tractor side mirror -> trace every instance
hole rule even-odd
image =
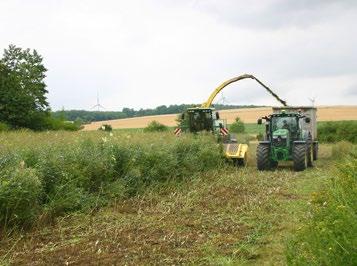
[[[305,120],[306,123],[310,123],[311,119],[308,117],[306,117]]]
[[[219,120],[220,118],[219,112],[216,112],[216,119]]]
[[[181,120],[184,120],[185,116],[185,114],[183,112],[181,115]]]
[[[257,121],[257,124],[261,125],[262,123],[262,119],[260,117]]]

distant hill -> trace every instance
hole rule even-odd
[[[65,120],[74,121],[79,121],[83,123],[88,123],[98,121],[110,120],[128,118],[148,116],[156,115],[171,114],[175,114],[180,113],[190,107],[200,106],[200,104],[182,104],[178,105],[168,105],[170,106],[162,105],[157,107],[153,109],[143,109],[135,110],[131,108],[123,108],[122,111],[97,111],[75,110],[68,110],[56,111],[52,112],[54,117],[61,118]],[[217,104],[212,106],[218,110],[236,109],[245,108],[250,108],[261,107],[263,106],[247,105],[231,105]]]

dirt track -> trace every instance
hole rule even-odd
[[[94,122],[85,126],[84,130],[96,130],[103,124],[110,124],[114,128],[142,128],[147,126],[147,124],[154,120],[155,120],[168,126],[174,126],[177,124],[175,120],[177,118],[177,114],[171,114],[167,115],[148,116],[133,118],[113,120],[103,121]],[[357,120],[357,106],[322,106],[318,108],[317,116],[318,114],[318,121],[326,121],[349,120]],[[260,116],[267,115],[272,111],[270,107],[264,107],[260,108],[252,108],[236,109],[219,111],[223,119],[227,119],[228,124],[234,121],[235,117],[239,116],[245,123],[255,123]]]

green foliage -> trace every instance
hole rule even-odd
[[[166,125],[162,124],[157,121],[153,120],[155,121],[151,121],[145,129],[144,127],[144,132],[163,132],[168,130],[168,127]]]
[[[0,122],[0,132],[4,131],[8,131],[10,128],[6,123]]]
[[[109,124],[103,124],[102,126],[98,128],[98,130],[110,132],[112,131],[112,126]]]
[[[310,207],[306,224],[294,237],[289,243],[287,251],[287,260],[290,265],[357,265],[357,225],[356,221],[357,207],[357,153],[354,153],[343,162],[339,167],[339,172],[329,183],[325,189],[313,194],[310,201]]]
[[[229,128],[230,132],[235,133],[244,133],[245,131],[245,126],[242,120],[238,117],[236,117],[235,120],[235,122],[231,124]]]
[[[34,50],[26,49],[24,50],[11,44],[4,52],[3,58],[0,61],[0,121],[4,121],[14,128],[30,128],[36,130],[41,130],[46,128],[46,121],[49,115],[48,104],[46,97],[47,90],[44,81],[46,69],[42,62],[42,57]]]
[[[318,126],[318,138],[320,142],[333,142],[344,141],[342,140],[348,141],[352,143],[357,143],[357,121],[336,121],[334,122],[327,122],[319,123]]]
[[[67,121],[57,118],[51,117],[50,116],[46,119],[45,126],[46,124],[45,128],[51,130],[58,130],[73,131],[77,131],[83,128],[83,127],[80,121],[79,120],[72,122],[74,121]]]
[[[39,133],[49,142],[41,145],[38,140],[34,142],[33,137],[39,138],[33,133],[11,132],[6,134],[17,136],[16,143],[21,139],[20,135],[29,137],[22,145],[10,146],[0,151],[0,227],[10,223],[20,225],[29,224],[39,217],[47,217],[50,221],[60,215],[75,211],[84,211],[91,210],[104,205],[113,199],[118,200],[139,194],[149,186],[157,184],[161,186],[172,180],[176,182],[185,179],[192,178],[205,171],[218,167],[223,162],[221,146],[215,143],[212,136],[204,136],[197,138],[190,136],[184,136],[177,138],[168,133],[153,133],[149,136],[143,133],[136,133],[140,136],[133,142],[130,135],[121,135],[116,138],[114,135],[104,135],[99,132],[92,132],[98,134],[95,138],[79,139],[72,140],[73,136],[69,137],[70,142],[60,139],[55,140],[55,133]],[[168,140],[163,146],[163,138]],[[63,132],[62,136],[71,133]]]

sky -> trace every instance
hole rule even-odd
[[[66,109],[81,109],[90,110],[96,103],[98,94],[102,106],[107,110],[120,110],[124,107],[135,108],[151,108],[161,105],[204,102],[215,88],[224,81],[244,73],[252,74],[269,86],[290,105],[310,105],[313,98],[316,105],[357,105],[357,1],[305,0],[252,0],[248,1],[230,0],[140,0],[123,1],[119,0],[57,0],[0,0],[0,50],[5,49],[10,44],[25,48],[35,49],[43,56],[45,65],[48,69],[46,81],[50,106],[53,110]],[[251,80],[245,80],[228,86],[216,98],[215,103],[250,105],[280,105],[260,85]]]

